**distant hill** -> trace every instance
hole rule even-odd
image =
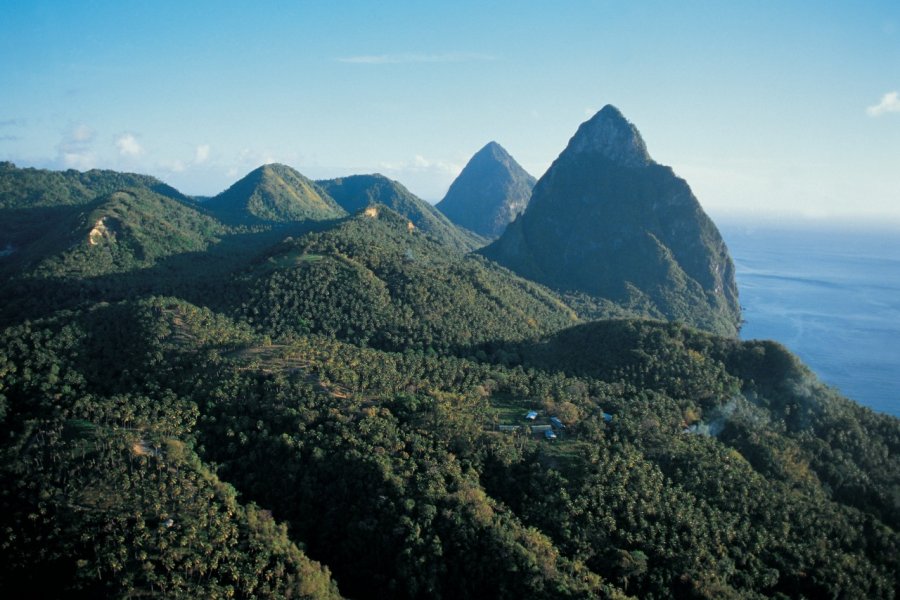
[[[492,141],[474,155],[451,185],[443,200],[435,207],[457,224],[490,239],[497,239],[506,228],[527,206],[536,180],[515,161],[502,146]]]
[[[81,278],[114,273],[122,273],[154,265],[159,259],[180,253],[204,250],[225,231],[225,226],[197,209],[156,193],[141,188],[126,188],[101,197],[87,206],[78,214],[55,223],[45,235],[21,249],[22,260],[33,265],[23,269],[41,277]]]
[[[280,223],[305,220],[324,220],[338,218],[347,213],[315,183],[288,166],[279,164],[266,164],[254,170],[223,192],[204,203],[205,207],[218,217],[229,224]]]
[[[687,183],[667,167],[657,164],[650,157],[638,130],[614,107],[606,106],[578,129],[568,145],[536,185],[529,206],[495,243],[481,251],[488,257],[529,278],[559,290],[584,293],[613,301],[627,308],[652,317],[683,321],[696,327],[728,335],[736,335],[741,316],[732,260],[718,230],[702,209]]]
[[[30,209],[84,204],[102,195],[126,188],[144,188],[161,195],[187,202],[191,199],[152,176],[96,169],[84,172],[74,170],[58,171],[30,168],[19,168],[10,162],[0,162],[0,209]]]
[[[413,348],[428,349],[469,347],[489,341],[530,339],[577,322],[577,316],[557,296],[541,286],[529,282],[475,255],[448,254],[446,246],[423,234],[408,219],[382,205],[371,205],[363,212],[329,230],[305,235],[276,247],[254,267],[235,280],[233,304],[262,329],[278,335],[322,333],[356,343],[391,349]]]
[[[433,206],[413,194],[398,182],[387,178],[379,174],[358,175],[317,182],[343,209],[352,214],[357,212],[374,203],[379,203],[406,217],[419,229],[439,241],[463,251],[468,251],[484,245],[486,241],[468,231],[459,228]]]
[[[196,250],[206,248],[205,243],[193,243],[200,239],[208,240],[225,230],[191,199],[151,176],[100,170],[81,172],[73,170],[57,171],[29,168],[19,169],[10,162],[0,163],[0,272],[60,274],[82,277],[146,266],[156,258],[189,249]]]

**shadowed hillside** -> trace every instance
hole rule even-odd
[[[525,210],[536,181],[497,142],[490,142],[473,156],[451,185],[446,195],[435,207],[442,212],[453,222],[490,239],[496,239],[516,217]]]
[[[483,250],[484,255],[527,277],[561,291],[580,292],[608,300],[651,317],[677,320],[717,333],[736,336],[740,315],[733,264],[718,230],[700,206],[686,182],[651,159],[637,129],[613,106],[607,106],[580,127],[565,149],[535,187],[529,206],[498,240]]]

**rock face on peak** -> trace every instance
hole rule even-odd
[[[607,105],[589,120],[582,124],[570,141],[565,153],[574,154],[590,153],[599,154],[617,165],[629,167],[642,167],[655,163],[650,157],[645,144],[637,128],[625,118],[617,108],[611,105]]]
[[[205,204],[208,209],[225,222],[233,223],[254,222],[284,222],[308,220],[325,220],[346,216],[345,211],[316,184],[292,168],[281,164],[266,164],[256,169]]]
[[[733,263],[717,228],[705,213],[686,182],[667,167],[653,162],[637,129],[615,108],[609,105],[581,125],[565,149],[535,187],[529,206],[501,237],[481,252],[524,276],[562,291],[583,293],[615,302],[625,308],[651,317],[682,321],[696,327],[726,335],[736,335],[741,318]]]
[[[492,141],[476,153],[451,185],[445,198],[435,206],[454,223],[490,239],[497,239],[506,228],[527,206],[535,181],[508,153],[502,146]]]

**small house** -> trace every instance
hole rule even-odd
[[[514,432],[519,430],[521,426],[515,425],[507,425],[501,424],[499,425],[498,426],[498,430],[502,432]]]
[[[552,431],[551,425],[531,425],[531,433],[544,433],[548,431]]]
[[[554,433],[552,429],[549,429],[543,432],[546,439],[551,440],[555,440],[557,437],[556,433]]]
[[[608,423],[609,422],[613,419],[612,415],[608,413],[604,412],[602,412],[602,416],[604,421]]]
[[[562,423],[560,419],[555,416],[551,416],[550,419],[552,426],[558,429],[565,429],[565,425]]]
[[[531,410],[526,414],[525,419],[528,420],[532,421],[536,420],[536,419],[538,415],[537,411]]]

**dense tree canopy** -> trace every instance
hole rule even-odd
[[[181,199],[130,184],[120,191],[90,190],[73,211],[50,224],[72,235],[73,245],[46,238],[3,258],[0,314],[0,591],[29,590],[37,597],[574,598],[895,598],[900,567],[900,426],[896,418],[875,414],[824,386],[779,344],[718,337],[675,323],[630,318],[587,320],[616,310],[585,296],[561,297],[480,257],[462,255],[386,208],[333,222],[229,227]],[[118,219],[119,230],[89,241],[100,218]],[[53,181],[82,181],[67,173]],[[109,261],[91,254],[105,247]]]

